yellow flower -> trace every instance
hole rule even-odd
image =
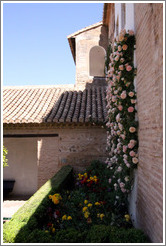
[[[94,176],[94,179],[97,179],[97,176]]]
[[[93,177],[89,177],[91,178],[89,179],[93,181]]]
[[[48,230],[45,230],[46,233],[48,233]]]
[[[65,214],[62,218],[62,220],[66,220],[67,218],[67,216]]]
[[[83,207],[82,211],[85,212],[89,209],[87,207]]]
[[[104,214],[100,214],[100,219],[102,220],[105,215]]]
[[[92,204],[90,203],[86,206],[91,207],[92,207]]]
[[[87,204],[88,202],[88,200],[84,200],[84,204]]]
[[[67,220],[72,220],[72,218],[73,217],[69,216],[68,215]]]
[[[52,232],[55,233],[55,228],[52,228]]]
[[[52,200],[54,204],[59,204],[59,199],[58,199],[54,196],[52,196]]]
[[[83,175],[79,173],[78,176],[80,181],[83,177]]]
[[[87,173],[84,173],[84,177],[87,178],[88,177]]]
[[[94,179],[95,184],[97,181],[97,179]]]
[[[127,222],[130,220],[130,216],[131,215],[128,214],[124,215],[124,216]]]
[[[90,179],[88,179],[87,182],[90,182]]]
[[[87,218],[89,217],[90,213],[88,211],[84,213],[84,217]]]
[[[100,203],[98,202],[95,203],[96,206],[100,206]]]

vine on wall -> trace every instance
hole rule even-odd
[[[112,177],[110,177],[109,182],[110,184],[116,192],[116,194],[126,197],[132,188],[132,175],[133,169],[137,167],[138,161],[138,144],[137,129],[138,123],[135,119],[136,113],[136,93],[134,87],[134,78],[136,69],[134,67],[133,59],[135,44],[135,39],[134,32],[130,29],[127,33],[126,30],[122,30],[119,35],[115,40],[113,51],[110,56],[109,70],[107,72],[107,79],[108,83],[107,92],[107,101],[108,121],[106,125],[107,127],[107,149],[109,152],[109,158],[107,158],[106,163],[113,173]],[[120,196],[116,196],[118,200]]]

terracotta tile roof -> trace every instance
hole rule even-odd
[[[19,123],[54,123],[84,123],[94,121],[97,123],[106,122],[106,115],[105,86],[92,86],[87,88],[82,91],[76,91],[74,86],[70,86],[41,86],[13,87],[4,87],[3,94],[3,122],[8,124],[10,123],[14,124]]]

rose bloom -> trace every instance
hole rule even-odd
[[[133,36],[134,35],[134,31],[132,30],[130,30],[128,31],[130,36]]]
[[[121,134],[120,136],[124,141],[126,137],[124,134]]]
[[[130,87],[128,86],[132,83],[130,82],[129,82],[125,84],[127,88],[128,87]]]
[[[119,36],[119,40],[121,43],[124,39],[124,37],[121,33]]]
[[[120,61],[121,62],[123,63],[124,62],[124,58],[121,58]]]
[[[127,50],[128,47],[125,43],[122,47],[123,50]]]
[[[135,156],[133,159],[132,157],[132,162],[135,164],[139,163],[138,162],[138,160]]]
[[[125,99],[126,97],[126,91],[123,91],[120,97],[122,98],[120,99]]]
[[[126,163],[126,165],[129,169],[130,168],[130,164],[128,163]]]
[[[127,182],[129,181],[129,177],[127,175],[125,178],[126,183]]]
[[[131,98],[131,103],[134,104],[136,103],[136,100],[132,99]]]
[[[124,66],[122,65],[120,65],[119,68],[120,70],[124,70]]]
[[[136,128],[134,127],[130,127],[129,129],[130,133],[134,133],[136,130]]]
[[[122,48],[119,44],[118,49],[119,52],[120,50],[121,52]]]
[[[131,97],[135,96],[134,95],[134,92],[130,92],[127,94]]]
[[[121,105],[119,105],[118,108],[121,112],[123,110],[123,106]]]
[[[123,149],[124,154],[127,150],[127,146],[124,145],[123,148]]]
[[[131,141],[130,139],[130,144],[133,144],[135,147],[136,141],[132,139]]]
[[[109,181],[110,184],[112,180],[111,181],[111,177],[108,181]]]
[[[124,188],[125,184],[122,182],[120,182],[119,186],[122,188]]]
[[[132,106],[128,108],[128,112],[132,113],[134,110],[134,108]]]
[[[134,146],[134,144],[129,143],[128,146],[128,148],[132,149]]]
[[[129,154],[132,158],[133,157],[135,156],[135,152],[134,151],[130,151]]]
[[[126,68],[127,71],[131,71],[132,69],[132,68],[129,64]]]
[[[119,166],[117,170],[119,172],[121,172],[122,171],[122,167]]]
[[[116,56],[115,59],[115,61],[118,61],[119,60],[119,56]]]

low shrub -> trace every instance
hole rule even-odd
[[[55,176],[49,180],[30,198],[14,215],[10,221],[4,224],[3,229],[4,243],[27,242],[27,240],[29,236],[33,231],[34,234],[34,229],[39,228],[40,228],[40,222],[42,219],[44,213],[49,204],[48,198],[48,194],[57,192],[58,191],[62,190],[62,188],[66,186],[69,187],[70,184],[73,179],[72,176],[72,167],[70,166],[64,166],[59,170],[61,171],[57,172]]]

